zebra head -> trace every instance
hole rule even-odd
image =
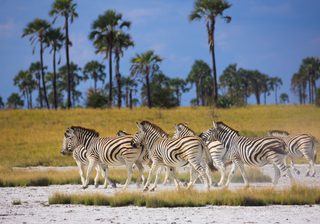
[[[73,129],[71,128],[69,128],[65,131],[64,136],[63,143],[62,145],[61,154],[65,155],[70,154],[72,154],[73,150],[75,149],[78,144],[78,142]]]
[[[138,132],[134,135],[133,136],[132,140],[131,141],[131,146],[135,148],[139,148],[137,147],[142,146],[142,144],[145,138],[146,134],[143,128],[139,122],[136,122],[136,124],[138,128]]]
[[[173,138],[177,138],[187,136],[194,136],[196,135],[194,131],[189,128],[186,123],[180,123],[176,125],[175,126],[175,132],[173,136]]]
[[[209,129],[201,133],[199,136],[204,142],[211,142],[215,140],[216,139],[214,135],[215,131],[214,128],[209,128]]]
[[[119,130],[116,135],[119,136],[123,136],[132,135],[122,130]]]

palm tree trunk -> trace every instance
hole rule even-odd
[[[211,25],[209,31],[208,29],[209,41],[210,49],[211,53],[212,63],[212,67],[213,85],[213,105],[216,106],[218,101],[218,97],[217,80],[216,64],[215,53],[214,37],[215,25],[215,19],[213,18],[212,22],[211,20]]]
[[[129,107],[129,88],[130,87],[126,86],[126,96],[125,100],[126,104],[126,107]]]
[[[69,52],[69,35],[68,20],[68,16],[65,16],[65,23],[66,41],[65,45],[66,55],[67,73],[68,84],[67,97],[67,107],[69,110],[72,106],[71,99],[71,82],[72,78],[70,73],[70,69]]]
[[[147,92],[148,108],[151,108],[152,107],[151,96],[150,86],[149,73],[149,68],[147,68],[146,74],[146,78]]]
[[[30,101],[29,99],[30,103],[30,109],[34,108],[33,107],[32,100],[32,91],[33,90],[29,89],[29,93]]]
[[[40,39],[40,58],[41,70],[41,74],[43,89],[44,97],[47,108],[47,109],[51,108],[49,106],[49,104],[47,96],[45,81],[44,74],[43,57],[43,47],[42,36]]]
[[[277,94],[277,84],[275,87],[275,103],[278,104],[278,100],[276,99],[278,99]]]
[[[129,94],[129,106],[131,110],[133,106],[133,104],[132,100],[133,102],[132,97],[132,89],[130,89]]]
[[[38,94],[40,106],[40,108],[43,108],[42,96],[41,81],[41,77],[39,73],[37,78],[38,84],[38,92],[39,90]]]
[[[57,109],[57,96],[56,81],[56,49],[54,46],[53,53],[53,82],[52,80],[53,90],[54,104],[54,108]]]
[[[116,60],[116,74],[118,94],[118,100],[117,105],[118,103],[118,108],[121,108],[122,100],[121,95],[122,97],[121,86],[121,75],[119,69],[120,71],[119,67],[120,65],[119,61],[120,59],[119,54],[117,51]]]
[[[109,100],[108,105],[109,103],[109,108],[113,107],[112,106],[112,99],[113,101],[112,92],[112,87],[113,89],[112,82],[112,48],[110,48],[109,53]]]
[[[98,76],[95,76],[94,79],[94,92],[97,92],[97,78],[96,77]]]
[[[195,82],[196,90],[196,105],[199,106],[199,86],[198,82]]]

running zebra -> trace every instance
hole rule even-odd
[[[94,130],[81,127],[74,127],[74,126],[67,129],[66,134],[65,145],[71,144],[76,145],[82,144],[87,150],[87,157],[89,162],[86,174],[85,183],[83,187],[87,189],[89,182],[89,177],[92,170],[98,164],[104,171],[104,176],[109,184],[112,183],[107,179],[108,175],[108,166],[119,166],[126,165],[128,176],[123,188],[126,189],[131,180],[132,174],[132,167],[135,163],[140,173],[137,183],[144,179],[143,174],[143,167],[140,161],[141,153],[141,149],[132,147],[131,144],[132,136],[114,137],[110,137],[104,138],[98,137],[97,132]]]
[[[147,181],[144,187],[144,191],[148,190],[152,176],[159,166],[160,165],[164,165],[170,168],[170,174],[174,179],[177,188],[179,188],[179,184],[176,178],[172,169],[173,168],[184,166],[187,164],[191,164],[193,169],[196,170],[203,180],[205,184],[207,189],[209,189],[209,183],[208,178],[204,171],[204,169],[201,164],[203,158],[203,154],[206,153],[206,146],[199,137],[194,136],[190,136],[174,139],[163,138],[160,133],[165,133],[160,127],[147,121],[143,121],[137,124],[139,130],[137,134],[133,137],[132,143],[133,147],[135,147],[143,142],[144,142],[146,147],[149,152],[150,158],[152,161],[152,165],[148,177]],[[213,169],[212,161],[210,155],[206,155],[207,161],[210,168]],[[196,180],[192,178],[188,184],[188,188],[192,186]],[[156,181],[154,185],[150,190],[154,190],[156,187]]]
[[[294,181],[290,169],[286,166],[285,159],[287,153],[285,150],[285,145],[284,141],[278,138],[274,137],[250,137],[240,136],[237,131],[229,127],[222,122],[213,123],[214,127],[203,133],[202,136],[204,139],[209,140],[213,138],[219,140],[223,144],[227,151],[225,156],[232,161],[232,167],[227,180],[226,186],[228,186],[237,168],[239,168],[242,176],[244,180],[245,186],[249,186],[249,183],[247,179],[246,173],[244,169],[244,164],[251,166],[256,166],[260,167],[269,164],[273,164],[275,175],[273,183],[275,185],[277,184],[280,177],[280,170],[286,173],[290,179],[292,184]]]
[[[87,157],[87,151],[86,147],[81,144],[77,145],[74,145],[72,141],[69,141],[65,140],[69,137],[69,133],[67,129],[64,135],[63,145],[62,147],[61,154],[66,155],[72,155],[78,167],[81,180],[82,186],[85,186],[85,178],[84,174],[85,172],[84,168],[88,166],[89,162],[88,158]],[[96,168],[96,176],[94,180],[94,184],[96,188],[100,184],[98,183],[100,172],[104,177],[104,174],[101,169],[98,165],[94,168]],[[99,137],[99,133],[97,132],[92,132],[92,137]],[[106,185],[106,181],[105,184],[103,185]]]
[[[314,165],[316,160],[316,141],[315,137],[307,134],[305,134],[289,135],[289,133],[285,131],[273,130],[268,132],[269,137],[270,136],[278,137],[282,139],[283,139],[287,146],[288,152],[289,152],[288,157],[290,158],[291,162],[291,166],[294,171],[298,174],[300,174],[300,172],[294,165],[294,159],[303,157],[308,161],[309,165],[308,170],[306,174],[306,176],[310,176],[314,177],[316,173]]]
[[[229,161],[225,161],[225,157],[223,156],[227,153],[222,143],[218,141],[214,140],[212,141],[207,141],[205,142],[209,151],[210,154],[213,161],[214,166],[219,170],[220,174],[220,179],[217,185],[218,186],[222,186],[224,182],[226,169],[225,166],[230,164],[230,162]],[[175,126],[175,133],[173,137],[174,138],[182,137],[185,136],[196,136],[196,133],[185,124],[184,123],[180,123],[176,125]],[[198,135],[201,136],[201,135],[202,134]]]
[[[169,170],[164,166],[160,167],[159,168],[157,171],[155,180],[158,181],[160,174],[164,168],[165,171],[165,176],[162,184],[165,185],[168,183],[169,178]],[[144,150],[144,144],[141,144],[142,152],[143,150],[144,152],[144,155],[141,160],[142,164],[146,165],[150,167],[151,167],[152,163],[152,161],[150,159],[148,152],[148,150],[145,151]],[[117,136],[125,136],[132,135],[122,130],[120,130],[117,132]],[[167,133],[163,133],[163,135],[161,135],[165,138],[168,138],[168,134]]]

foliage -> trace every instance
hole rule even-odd
[[[281,93],[279,99],[280,97],[280,103],[282,104],[289,103],[289,97],[287,93]]]
[[[212,83],[211,70],[208,64],[202,60],[196,60],[192,66],[191,70],[189,73],[187,78],[187,82],[188,82],[195,85],[196,91],[195,105],[200,106],[198,105],[206,106],[210,105],[212,100]]]
[[[315,105],[319,107],[320,105],[320,87],[318,90],[317,88],[316,97]]]
[[[151,93],[151,97],[153,100],[153,107],[171,108],[179,105],[179,101],[177,97],[174,94],[174,92],[170,84],[171,84],[170,80],[172,80],[162,73],[155,73],[157,74],[153,74],[152,79],[150,85]],[[147,88],[145,84],[142,88],[141,95],[143,100],[142,103],[144,105],[148,105],[147,96]]]
[[[86,78],[90,76],[91,80],[92,78],[94,82],[94,89],[92,90],[96,91],[97,89],[97,82],[100,81],[103,83],[104,83],[106,75],[105,71],[104,73],[105,67],[105,66],[97,61],[96,60],[92,60],[92,61],[87,62],[83,69],[83,73]]]
[[[4,103],[2,97],[0,95],[0,109],[4,108]]]
[[[108,104],[108,99],[106,94],[101,90],[88,89],[87,95],[86,106],[90,108],[105,108]]]
[[[36,88],[37,84],[32,75],[29,71],[19,71],[19,72],[14,78],[14,85],[17,86],[24,97],[27,101],[27,105],[28,109],[31,109],[33,107],[32,104],[32,93],[35,88]]]
[[[23,107],[24,103],[24,102],[20,97],[18,93],[12,93],[8,98],[7,103],[7,107],[13,109],[17,109]]]
[[[284,205],[311,205],[320,203],[320,188],[315,187],[294,186],[288,189],[275,190],[271,188],[249,189],[241,189],[233,191],[225,189],[221,189],[204,192],[193,190],[164,191],[153,193],[146,193],[128,192],[116,193],[110,196],[105,194],[97,193],[69,194],[71,193],[56,193],[49,198],[49,204],[73,204],[96,205],[108,205],[112,207],[127,206],[131,205],[135,206],[150,207],[154,208],[163,207],[196,207],[210,205],[246,206]]]

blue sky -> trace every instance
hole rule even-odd
[[[320,1],[316,0],[303,1],[299,0],[270,0],[266,1],[256,0],[230,0],[232,7],[224,12],[232,17],[232,21],[228,25],[219,19],[216,26],[216,58],[218,76],[230,63],[237,63],[239,67],[250,69],[257,69],[270,76],[277,76],[282,78],[283,82],[280,92],[287,92],[291,103],[297,103],[297,99],[290,90],[290,80],[293,73],[297,71],[303,58],[309,56],[320,56]],[[132,21],[132,26],[130,32],[135,42],[135,47],[125,52],[124,57],[121,61],[121,73],[125,75],[129,74],[130,58],[139,53],[152,49],[164,59],[161,65],[161,69],[167,76],[186,78],[195,59],[201,59],[205,61],[211,66],[206,33],[204,22],[189,22],[188,17],[193,7],[194,0],[93,0],[76,0],[79,18],[75,20],[70,29],[70,34],[73,45],[70,51],[70,59],[82,67],[87,62],[94,59],[106,63],[101,55],[95,55],[92,43],[88,40],[88,36],[92,22],[107,9],[114,9],[123,14],[123,18]],[[13,86],[13,77],[22,69],[27,69],[31,62],[39,60],[39,54],[32,55],[32,49],[27,38],[21,39],[21,33],[26,24],[37,17],[51,21],[53,20],[47,15],[53,0],[0,0],[0,96],[6,101],[8,96],[13,92],[18,92],[18,88]],[[192,91],[183,95],[182,100],[182,105],[189,105],[190,99],[194,98],[196,92]],[[45,64],[52,70],[51,65],[52,57],[47,52],[45,56]],[[92,81],[88,81],[80,86],[80,90],[84,91],[93,85]],[[267,98],[267,103],[274,103],[274,95]],[[59,19],[55,25],[61,25],[63,20]],[[64,53],[62,49],[61,53],[64,64]],[[250,102],[255,103],[253,97]]]

